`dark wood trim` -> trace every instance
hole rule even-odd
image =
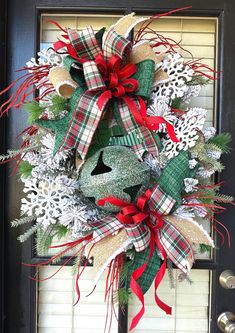
[[[17,176],[11,176],[11,165],[8,163],[6,175],[6,203],[5,246],[6,262],[5,267],[6,271],[5,288],[5,317],[4,332],[8,333],[32,333],[36,332],[36,292],[37,284],[28,277],[35,275],[35,268],[23,266],[21,262],[30,262],[31,257],[32,245],[32,241],[26,242],[23,246],[17,239],[18,235],[25,231],[25,227],[17,229],[12,229],[9,222],[19,216],[22,187],[17,180]],[[8,33],[7,44],[7,57],[6,61],[7,71],[7,84],[13,81],[18,75],[15,70],[24,66],[30,53],[34,52],[35,46],[35,37],[34,33],[35,21],[35,12],[34,1],[6,1],[8,6],[7,15],[8,19],[6,28]],[[19,147],[20,141],[17,136],[25,126],[26,122],[26,116],[18,110],[11,110],[8,119],[7,138],[6,145],[8,149]]]
[[[5,225],[5,189],[6,191],[5,182],[5,166],[2,166],[0,174],[0,189],[1,187],[0,195],[0,317],[0,331],[3,332],[5,316],[5,305],[4,307],[5,294],[4,290],[5,284]],[[6,51],[7,33],[6,29],[7,17],[7,2],[3,0],[1,4],[0,17],[0,74],[1,72],[0,81],[0,91],[5,88],[6,82],[6,77],[7,69],[5,65],[6,63]],[[0,154],[4,154],[6,150],[6,118],[0,118]],[[2,95],[0,98],[0,104],[2,104],[4,98]]]
[[[235,123],[235,116],[234,112],[235,108],[235,98],[234,94],[235,84],[234,85],[235,68],[233,58],[235,51],[235,45],[232,41],[234,40],[233,32],[235,9],[235,1],[226,1],[225,7],[219,18],[220,27],[219,36],[220,43],[219,46],[219,50],[220,70],[222,71],[219,88],[218,119],[218,128],[220,132],[230,132],[232,136],[232,154],[223,156],[223,162],[226,167],[222,173],[220,178],[225,181],[222,191],[225,193],[229,193],[234,196],[235,194],[235,183],[234,170],[235,156],[234,152],[235,142],[234,133]],[[219,277],[222,271],[228,269],[235,270],[235,263],[234,259],[235,247],[235,236],[234,215],[234,211],[230,206],[220,219],[226,225],[232,236],[232,242],[230,250],[227,244],[219,248],[217,252],[218,269],[214,272],[212,282],[213,297],[212,302],[214,307],[212,315],[212,332],[217,332],[218,330],[216,323],[216,319],[221,312],[228,311],[235,313],[234,290],[224,290],[219,284]]]
[[[118,314],[118,332],[116,333],[127,333],[128,331],[128,305],[125,305],[121,307],[119,305]]]
[[[111,11],[119,8],[123,9],[142,10],[148,9],[155,13],[158,11],[165,11],[170,9],[184,7],[189,6],[193,6],[194,9],[198,9],[203,12],[207,10],[220,11],[224,9],[224,6],[232,0],[223,1],[221,0],[209,0],[205,2],[204,0],[191,0],[187,1],[177,0],[167,0],[163,1],[155,0],[144,0],[146,1],[138,0],[133,1],[131,0],[114,0],[111,2],[107,2],[107,0],[88,0],[84,2],[82,0],[78,1],[68,0],[54,0],[53,2],[50,0],[36,0],[36,6],[39,8],[54,8],[58,9],[63,10],[67,8],[72,9],[84,8],[85,10],[89,10],[90,8],[107,9]]]

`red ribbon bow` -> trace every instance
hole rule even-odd
[[[131,93],[135,92],[138,88],[138,81],[130,76],[135,74],[137,70],[137,66],[130,63],[122,67],[121,66],[122,61],[117,55],[113,55],[107,62],[104,59],[103,55],[99,54],[99,55],[95,57],[95,61],[104,81],[106,84],[107,89],[102,93],[97,102],[98,107],[102,110],[103,108],[112,97],[117,97],[122,99],[127,105],[129,109],[133,115],[135,120],[139,125],[147,127],[150,130],[159,130],[160,124],[164,124],[170,137],[172,141],[177,142],[179,141],[175,134],[174,127],[162,117],[158,116],[147,116],[146,104],[142,97],[134,95],[132,99]]]
[[[147,204],[153,192],[152,190],[148,189],[143,195],[138,197],[137,200],[136,204],[134,203],[130,203],[113,196],[111,196],[98,200],[97,204],[102,206],[106,203],[109,203],[115,206],[121,207],[121,211],[116,216],[119,221],[125,225],[138,224],[148,219],[149,217],[150,212],[147,211]]]
[[[106,62],[104,59],[103,55],[99,54],[99,55],[95,57],[95,61],[100,72],[106,85],[108,90],[104,91],[107,94],[106,99],[109,95],[109,98],[113,97],[119,97],[124,95],[128,93],[134,92],[138,87],[138,82],[135,78],[129,78],[137,72],[137,66],[133,64],[127,64],[121,68],[121,64],[122,60],[116,55],[114,55]],[[97,103],[98,107],[100,102],[101,103],[101,95]]]
[[[146,262],[132,273],[130,283],[130,287],[142,304],[140,311],[136,314],[132,320],[130,327],[130,331],[135,328],[145,311],[144,300],[144,296],[141,288],[137,281],[144,272],[149,262],[153,255],[156,246],[160,252],[164,261],[163,262],[156,276],[154,284],[155,286],[155,301],[158,306],[168,314],[172,314],[172,309],[159,298],[157,294],[157,290],[166,272],[166,264],[167,254],[161,243],[157,232],[164,226],[164,222],[160,214],[156,211],[152,211],[149,209],[148,202],[151,197],[153,190],[148,189],[144,194],[138,197],[136,203],[130,203],[113,196],[110,196],[99,200],[96,204],[103,206],[106,202],[119,207],[122,209],[117,214],[117,219],[125,226],[134,226],[137,224],[146,223],[150,231],[150,239],[149,250],[150,248],[149,256]],[[155,217],[155,222],[154,224],[150,218],[151,215]]]

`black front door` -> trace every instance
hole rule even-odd
[[[5,57],[6,65],[0,64],[3,73],[7,74],[6,80],[2,77],[3,83],[8,84],[17,77],[15,70],[22,67],[31,56],[36,53],[39,43],[39,34],[40,14],[49,12],[56,13],[90,12],[95,13],[100,12],[125,14],[134,11],[140,14],[162,12],[175,8],[192,4],[192,9],[185,11],[181,15],[216,17],[219,22],[218,47],[218,69],[223,71],[217,85],[217,122],[219,131],[230,132],[234,137],[235,119],[235,97],[233,89],[235,85],[234,81],[235,73],[234,56],[235,52],[234,33],[234,27],[235,4],[233,0],[224,0],[204,1],[200,0],[182,1],[134,0],[109,2],[104,0],[77,1],[69,0],[54,1],[50,0],[9,0],[4,2],[7,8],[7,21],[4,10],[0,14],[7,27],[7,35],[5,39],[5,29],[2,27],[1,36],[6,42],[6,46],[2,43],[1,60]],[[8,167],[6,175],[2,167],[0,175],[1,187],[5,189],[5,196],[0,199],[2,222],[1,229],[1,236],[4,240],[5,247],[1,246],[1,255],[4,262],[4,272],[1,276],[4,281],[4,298],[1,303],[4,307],[2,314],[4,333],[31,333],[36,332],[36,283],[27,278],[33,274],[32,269],[21,265],[22,261],[30,261],[33,256],[33,240],[22,245],[16,240],[20,230],[11,229],[9,222],[18,216],[20,209],[21,188],[16,176],[10,176],[11,171]],[[230,231],[232,242],[231,249],[226,245],[216,251],[212,261],[198,261],[194,266],[199,269],[211,269],[213,273],[213,284],[211,293],[212,303],[212,310],[211,333],[219,332],[216,322],[219,315],[223,312],[228,311],[235,313],[234,291],[222,288],[219,283],[219,275],[225,270],[235,270],[235,262],[233,256],[235,252],[235,225],[233,220],[234,210],[230,207],[223,215],[223,222]],[[17,110],[12,110],[7,119],[0,118],[1,134],[0,142],[8,148],[15,148],[19,146],[17,135],[25,127],[26,121],[24,113]],[[225,183],[222,190],[226,193],[234,195],[235,179],[233,173],[235,169],[235,151],[229,157],[224,157],[224,162],[227,167],[221,176]],[[6,141],[5,143],[4,129],[6,129]]]

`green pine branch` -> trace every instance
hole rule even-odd
[[[196,75],[194,76],[193,76],[191,81],[187,82],[186,84],[190,86],[195,85],[205,86],[206,85],[210,83],[211,81],[211,80],[201,75]]]
[[[53,95],[51,99],[52,104],[49,106],[49,110],[52,112],[55,117],[58,117],[62,111],[67,110],[67,103],[66,99],[65,99],[61,96],[57,95]]]
[[[223,150],[216,144],[212,142],[207,142],[205,145],[205,149],[207,152],[211,151],[220,152],[218,153],[223,153]]]
[[[24,103],[24,107],[29,114],[28,119],[29,122],[32,123],[36,121],[42,114],[45,110],[43,106],[38,103],[40,102],[35,101],[31,101],[25,104]]]
[[[59,240],[66,236],[69,231],[68,228],[63,225],[59,224],[55,224],[53,230],[54,237],[55,235]]]
[[[199,251],[201,254],[206,253],[211,251],[211,246],[204,244],[200,244],[199,247]]]
[[[31,173],[33,169],[33,166],[27,161],[22,160],[20,163],[19,167],[18,172],[19,173],[21,177],[26,178],[30,177]]]
[[[49,228],[44,229],[40,228],[41,229],[38,229],[36,237],[36,245],[37,253],[42,256],[47,254],[48,253],[48,249],[52,242],[53,238],[52,234],[53,228],[52,224],[47,227]]]
[[[171,108],[176,109],[182,109],[181,105],[183,101],[183,99],[179,97],[177,99],[176,97],[173,101],[172,99]]]
[[[114,304],[119,304],[117,305],[123,306],[128,304],[131,297],[131,291],[126,289],[127,288],[120,288],[114,292],[113,299]]]
[[[230,146],[232,138],[230,133],[221,133],[208,140],[208,144],[212,144],[216,146],[224,153],[229,153],[231,151],[231,147]]]
[[[214,198],[215,201],[220,202],[226,203],[230,203],[234,201],[234,198],[231,196],[218,193]]]

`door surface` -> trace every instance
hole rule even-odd
[[[7,17],[6,71],[8,84],[17,77],[15,70],[22,67],[25,63],[40,48],[40,23],[42,14],[71,14],[75,13],[84,14],[118,14],[122,15],[133,11],[140,15],[166,11],[174,8],[192,5],[192,9],[182,12],[181,16],[202,17],[210,17],[218,20],[217,47],[217,69],[224,72],[216,87],[216,123],[219,131],[229,132],[234,135],[235,118],[234,114],[235,106],[235,98],[233,90],[235,86],[234,79],[235,71],[234,58],[235,46],[233,29],[234,25],[235,5],[233,0],[222,1],[218,0],[166,1],[151,0],[141,1],[103,1],[99,0],[89,1],[79,1],[21,0],[7,0],[6,2],[8,12]],[[2,318],[4,322],[4,333],[31,333],[36,332],[37,307],[36,303],[36,284],[27,277],[34,274],[33,269],[21,265],[22,261],[30,262],[34,258],[33,245],[33,240],[22,245],[18,244],[17,237],[20,232],[10,228],[9,222],[19,215],[21,187],[15,176],[10,176],[10,169],[6,175],[0,179],[2,188],[5,183],[5,201],[1,201],[1,213],[5,213],[3,217],[5,227],[2,233],[5,240],[5,245],[3,257],[4,261],[4,299],[2,303],[4,307]],[[210,296],[211,300],[210,327],[210,333],[219,332],[216,321],[221,312],[230,311],[235,313],[235,295],[233,290],[225,289],[220,286],[219,279],[220,273],[227,269],[235,270],[234,254],[235,250],[235,240],[234,209],[230,207],[222,216],[222,221],[230,231],[232,242],[230,250],[226,243],[222,248],[218,240],[218,247],[210,260],[198,260],[193,267],[202,271],[202,277],[211,272],[211,285]],[[11,148],[18,147],[17,136],[25,126],[26,122],[25,113],[13,110],[5,122],[1,118],[2,125],[6,130],[6,147]],[[234,152],[228,157],[224,156],[224,162],[227,167],[221,177],[225,182],[222,190],[226,193],[234,195],[235,179],[233,172],[235,165],[235,157]],[[121,328],[125,332],[127,318],[123,315]]]

